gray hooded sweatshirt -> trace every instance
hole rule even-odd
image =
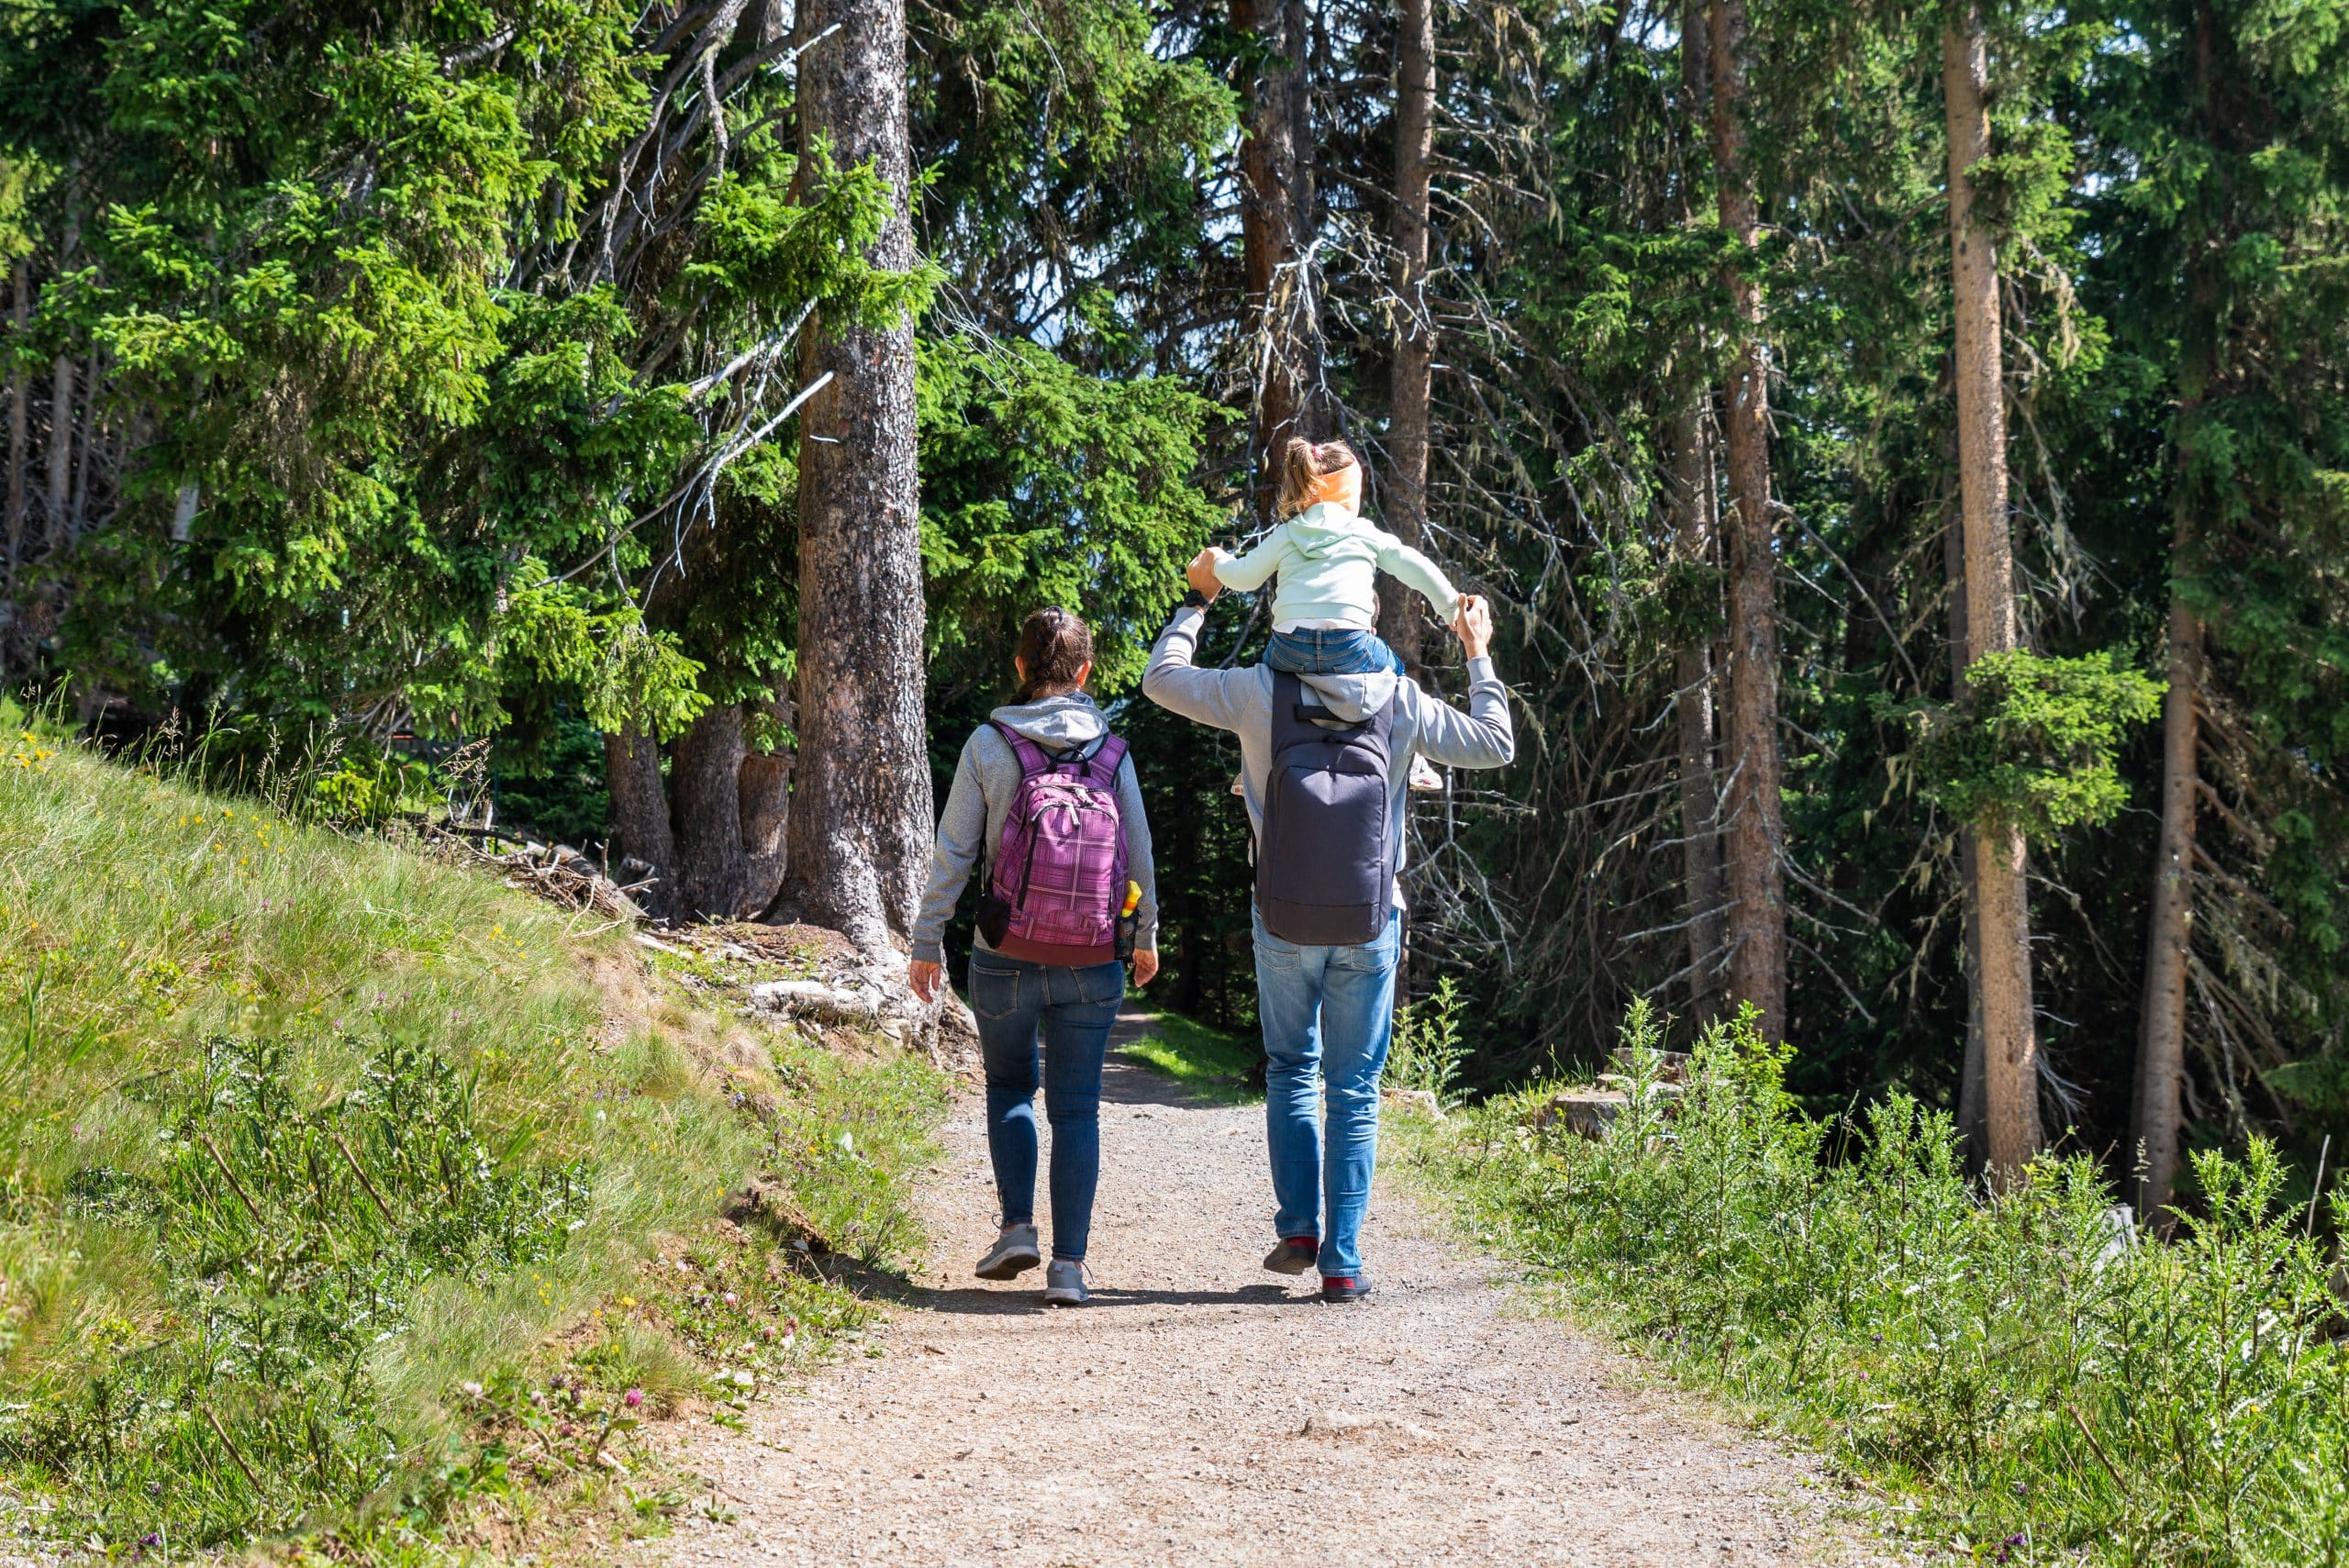
[[[1394,698],[1389,821],[1399,819],[1408,783],[1408,759],[1415,752],[1442,764],[1470,768],[1497,768],[1513,760],[1514,741],[1507,693],[1488,656],[1468,660],[1468,711],[1464,713],[1388,670],[1359,674],[1300,676],[1307,702],[1327,705],[1335,719],[1351,725],[1375,715]],[[1189,606],[1177,611],[1154,646],[1141,685],[1146,697],[1174,713],[1237,734],[1241,744],[1243,795],[1252,831],[1262,832],[1264,803],[1271,768],[1273,672],[1262,664],[1236,669],[1202,669],[1192,662],[1205,611]],[[1395,833],[1398,873],[1405,859],[1407,834]],[[1398,875],[1395,899],[1403,897]]]
[[[997,845],[1023,774],[1016,753],[1006,739],[990,725],[978,728],[963,747],[938,827],[929,883],[913,931],[911,959],[943,963],[942,935],[973,870]],[[995,709],[990,717],[1053,753],[1090,740],[1108,728],[1105,717],[1091,698],[1080,692]],[[1136,950],[1156,951],[1157,907],[1152,840],[1131,755],[1118,769],[1115,791],[1129,857],[1129,875],[1142,890],[1136,912]],[[976,949],[989,951],[983,936],[974,936]]]

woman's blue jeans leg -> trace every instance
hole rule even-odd
[[[1257,917],[1254,931],[1260,1015],[1267,1053],[1267,1138],[1276,1207],[1275,1232],[1282,1238],[1319,1237],[1320,1271],[1325,1277],[1350,1277],[1362,1272],[1359,1240],[1375,1167],[1379,1082],[1391,1039],[1395,973],[1400,951],[1399,915],[1395,915],[1377,940],[1357,946],[1299,946],[1275,938]]]
[[[1004,1224],[1033,1223],[1039,1143],[1034,1100],[1041,1081],[1052,1135],[1049,1173],[1053,1257],[1080,1262],[1085,1255],[1099,1164],[1098,1105],[1107,1039],[1123,996],[1125,970],[1117,962],[1079,968],[1040,964],[977,951],[968,970],[969,998],[978,1025],[985,1080],[989,1149]]]

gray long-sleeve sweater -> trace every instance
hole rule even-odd
[[[1408,758],[1415,751],[1442,764],[1472,768],[1498,767],[1513,760],[1514,743],[1507,692],[1488,656],[1468,660],[1468,711],[1464,712],[1387,670],[1361,674],[1301,676],[1308,700],[1327,705],[1335,719],[1351,723],[1371,717],[1395,698],[1389,818],[1400,817],[1408,782]],[[1236,669],[1202,669],[1192,662],[1205,611],[1188,606],[1177,611],[1153,648],[1141,684],[1144,696],[1174,713],[1237,734],[1241,744],[1243,795],[1252,828],[1261,833],[1264,802],[1270,773],[1273,673],[1262,664]],[[1403,865],[1408,834],[1396,833],[1397,870]],[[1398,876],[1396,898],[1403,898]]]
[[[911,959],[943,963],[942,932],[975,865],[996,846],[1023,774],[1015,751],[992,724],[976,729],[963,749],[938,828],[930,878],[912,936]],[[1107,720],[1091,698],[1080,692],[995,709],[990,717],[1053,752],[1088,741],[1107,729]],[[1129,857],[1129,876],[1142,889],[1136,913],[1136,950],[1156,951],[1157,909],[1152,838],[1131,755],[1127,756],[1116,775],[1116,795]],[[984,936],[975,936],[974,945],[986,951]]]

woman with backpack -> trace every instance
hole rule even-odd
[[[1107,1040],[1126,990],[1123,951],[1130,951],[1137,987],[1155,975],[1157,908],[1149,829],[1133,763],[1096,703],[1083,692],[1094,659],[1090,630],[1076,615],[1049,607],[1028,617],[1014,663],[1020,683],[1012,705],[996,708],[963,746],[938,829],[930,877],[913,935],[909,983],[925,1002],[936,996],[941,981],[943,929],[983,852],[990,861],[968,974],[968,998],[977,1021],[985,1069],[989,1150],[1001,1208],[1001,1233],[975,1270],[982,1279],[1010,1279],[1042,1262],[1033,1211],[1038,1143],[1034,1109],[1041,1036],[1046,1118],[1053,1129],[1049,1174],[1054,1235],[1043,1300],[1050,1305],[1081,1306],[1087,1298],[1084,1265],[1099,1163],[1098,1106]]]

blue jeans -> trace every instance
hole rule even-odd
[[[1395,979],[1401,941],[1398,912],[1377,939],[1360,946],[1298,946],[1275,937],[1255,918],[1254,945],[1261,1024],[1268,1057],[1266,1121],[1278,1238],[1319,1238],[1319,1273],[1326,1277],[1349,1277],[1360,1273],[1359,1233],[1368,1203],[1375,1162],[1380,1077],[1390,1044]],[[1327,1155],[1316,1114],[1316,1075],[1326,1107]],[[1319,1223],[1326,1199],[1327,1225]]]
[[[1041,1034],[1046,1117],[1052,1129],[1050,1172],[1053,1257],[1081,1262],[1085,1254],[1099,1165],[1098,1107],[1107,1040],[1125,992],[1125,967],[1117,962],[1081,967],[1040,964],[981,950],[973,953],[968,971],[968,992],[980,1039],[986,1087],[987,1137],[1004,1225],[1033,1223],[1039,1142],[1033,1101],[1039,1084],[1039,1039]]]
[[[1392,648],[1372,631],[1342,628],[1302,628],[1273,634],[1264,662],[1272,670],[1297,674],[1336,674],[1366,673],[1386,669],[1398,675],[1405,673],[1402,662]]]

